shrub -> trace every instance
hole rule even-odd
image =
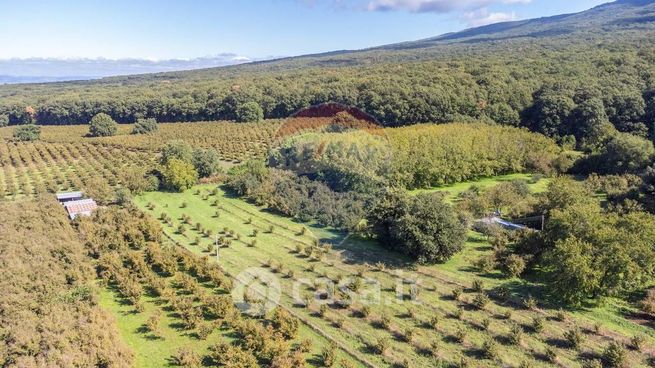
[[[118,124],[108,115],[104,113],[99,113],[94,116],[89,123],[89,135],[93,137],[100,137],[111,136],[115,135],[118,130]]]
[[[432,329],[436,330],[438,326],[440,320],[438,316],[436,315],[432,315],[434,316],[431,316],[428,322],[428,324]]]
[[[468,332],[464,327],[460,328],[455,332],[454,338],[458,343],[463,344],[465,341]]]
[[[149,118],[145,119],[140,117],[135,123],[134,128],[133,126],[132,134],[147,134],[155,132],[158,130],[158,124],[155,118]]]
[[[299,343],[298,348],[298,349],[300,352],[305,354],[310,352],[312,348],[312,341],[309,339],[304,339]]]
[[[603,368],[602,361],[597,359],[589,359],[591,360],[587,360],[583,361],[582,366],[582,368]]]
[[[321,355],[322,362],[325,367],[333,367],[336,362],[336,355],[337,349],[336,345],[333,343],[328,346],[327,346],[322,350]]]
[[[484,293],[479,293],[474,296],[472,304],[476,307],[476,308],[481,310],[485,309],[487,305],[489,302],[489,297]]]
[[[197,334],[199,339],[202,340],[206,340],[211,333],[212,333],[213,329],[212,325],[209,323],[201,323],[197,328]]]
[[[488,318],[484,318],[481,322],[481,327],[482,325],[483,330],[488,331],[490,330],[491,322],[492,321]]]
[[[543,318],[541,317],[534,317],[533,319],[532,328],[535,333],[540,333],[543,331],[545,327],[545,323]]]
[[[564,336],[568,343],[571,348],[578,350],[581,346],[584,340],[584,336],[580,328],[576,326],[575,327],[565,333]]]
[[[28,124],[26,125],[20,125],[14,128],[13,134],[13,138],[18,141],[35,141],[39,139],[41,131],[41,127],[33,124]]]
[[[535,365],[533,361],[529,360],[525,360],[520,363],[519,368],[531,368],[535,367]]]
[[[490,338],[483,343],[482,350],[486,359],[494,360],[498,359],[499,355],[499,351],[497,343],[492,339]]]
[[[523,300],[523,304],[526,309],[528,309],[532,310],[536,309],[538,304],[536,299],[530,295],[529,294],[527,298]]]
[[[404,330],[403,337],[405,341],[406,342],[411,343],[415,334],[415,330],[413,328],[409,327]]]
[[[523,330],[521,326],[517,324],[513,324],[511,328],[510,333],[508,337],[508,340],[511,344],[516,345],[520,345],[522,341],[523,335]]]
[[[623,368],[627,357],[626,351],[622,344],[612,340],[603,352],[602,355],[602,359],[608,367],[613,368]]]
[[[189,368],[197,368],[201,366],[201,358],[196,352],[191,349],[187,347],[183,347],[179,349],[174,357],[175,364],[182,367]]]
[[[510,277],[518,277],[525,271],[526,267],[526,263],[524,259],[518,255],[512,254],[506,258],[503,263],[503,269],[506,275]]]
[[[386,354],[386,353],[390,346],[390,344],[389,339],[381,337],[383,338],[378,338],[373,346],[374,350],[377,354],[382,355]]]
[[[484,286],[482,281],[478,279],[477,279],[473,281],[472,286],[473,291],[477,292],[479,293],[484,291]]]
[[[641,351],[646,340],[644,336],[642,335],[636,335],[631,338],[629,347],[636,351]]]
[[[299,328],[299,321],[285,310],[281,308],[277,308],[274,312],[271,321],[274,328],[287,339],[294,339],[297,337]]]
[[[479,270],[480,272],[489,273],[490,273],[495,269],[496,265],[496,257],[493,255],[486,255],[488,256],[483,256],[478,259],[475,264],[475,265]]]
[[[431,356],[435,358],[439,356],[440,349],[440,345],[438,340],[432,340],[428,348],[428,351]]]
[[[566,321],[567,317],[566,318],[566,314],[564,310],[561,309],[556,313],[555,318],[557,321],[562,322]]]
[[[546,358],[549,362],[554,363],[556,363],[558,360],[558,356],[557,352],[554,348],[550,347],[548,347],[545,352]]]

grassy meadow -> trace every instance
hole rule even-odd
[[[299,223],[233,197],[216,186],[204,185],[182,193],[149,192],[135,199],[136,205],[158,218],[164,212],[174,220],[169,224],[163,223],[164,231],[171,240],[197,254],[215,256],[211,247],[216,240],[194,230],[197,224],[231,240],[230,245],[219,249],[219,263],[232,276],[250,267],[261,267],[276,275],[282,288],[281,302],[303,321],[310,331],[339,342],[355,362],[380,366],[407,364],[414,366],[434,366],[440,361],[451,363],[474,359],[478,367],[515,366],[524,361],[539,367],[552,366],[553,359],[563,366],[579,367],[584,357],[597,357],[611,340],[618,339],[626,343],[636,333],[646,334],[649,347],[655,341],[649,329],[632,322],[617,313],[618,306],[609,301],[605,306],[566,312],[562,319],[557,310],[523,305],[529,291],[539,298],[540,285],[514,279],[505,279],[498,273],[480,274],[472,262],[493,251],[483,236],[472,232],[464,250],[447,263],[433,266],[413,266],[402,256],[382,249],[373,241],[327,229]],[[349,278],[361,280],[362,285],[351,304],[344,306],[334,303],[323,308],[315,301],[306,306],[293,297],[294,284],[300,286],[302,300],[325,287],[320,283],[329,280],[337,284]],[[585,332],[585,339],[579,351],[568,346],[564,335],[576,325]],[[482,291],[492,292],[499,285],[506,285],[514,293],[506,300],[496,298],[480,303]],[[498,347],[497,360],[486,359],[483,344],[494,340]],[[637,351],[629,351],[630,366],[646,366],[646,357]],[[327,253],[321,257],[307,251],[317,242],[329,244]],[[544,320],[544,329],[539,333],[532,328],[535,318]],[[135,325],[121,330],[133,338]],[[382,354],[375,351],[379,344],[388,345]],[[132,345],[142,355],[141,344]],[[417,297],[418,304],[408,300],[412,295]],[[379,285],[379,301],[374,292]],[[180,219],[190,217],[186,224]],[[527,177],[513,176],[509,180]]]

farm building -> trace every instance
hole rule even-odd
[[[64,203],[64,206],[71,220],[72,220],[81,215],[84,216],[90,216],[94,210],[98,209],[97,203],[92,199],[83,199],[81,200],[72,201]]]
[[[63,192],[61,193],[57,193],[56,197],[59,202],[62,203],[68,214],[70,219],[73,220],[79,216],[90,216],[94,210],[96,210],[98,207],[97,203],[92,199],[83,199],[83,192]]]
[[[83,199],[83,192],[61,192],[56,194],[56,197],[59,202],[64,203]]]

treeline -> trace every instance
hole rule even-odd
[[[335,190],[369,192],[385,184],[409,188],[425,188],[463,181],[486,176],[529,171],[549,174],[568,170],[572,162],[551,139],[517,128],[483,124],[449,124],[445,125],[420,125],[409,127],[364,131],[356,131],[343,134],[321,134],[307,135],[292,139],[271,155],[269,162],[272,166],[293,170],[299,174],[323,181]]]
[[[652,134],[655,120],[655,89],[652,50],[648,43],[630,42],[618,38],[612,42],[589,45],[577,45],[568,40],[549,48],[523,43],[517,44],[513,51],[493,52],[494,45],[484,52],[444,50],[444,54],[425,59],[420,51],[403,53],[385,62],[377,62],[367,54],[353,57],[353,62],[339,67],[329,64],[300,62],[296,69],[291,62],[261,66],[255,65],[224,69],[142,77],[110,79],[97,82],[26,86],[3,86],[0,90],[0,122],[19,124],[33,119],[40,124],[86,124],[97,112],[104,112],[120,123],[131,123],[142,117],[153,118],[160,122],[183,121],[238,120],[240,111],[255,104],[260,107],[265,118],[284,118],[303,108],[330,101],[360,108],[388,126],[394,126],[426,122],[491,121],[506,125],[522,125],[554,137],[573,136],[582,141],[596,122],[608,122],[620,131],[641,135]],[[415,58],[420,61],[406,61]]]
[[[42,198],[37,201],[6,203],[0,206],[4,218],[0,223],[0,266],[4,272],[0,282],[1,297],[0,301],[0,322],[2,332],[0,342],[0,364],[4,367],[132,367],[133,355],[122,343],[113,321],[97,304],[97,294],[92,285],[94,274],[90,260],[60,205],[53,200]]]

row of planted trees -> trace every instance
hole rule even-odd
[[[179,247],[162,247],[161,229],[155,220],[135,209],[112,208],[98,212],[92,219],[85,219],[78,223],[79,230],[84,234],[90,254],[96,258],[98,275],[139,313],[145,310],[143,296],[147,294],[154,296],[170,307],[174,311],[184,330],[193,332],[198,339],[205,340],[217,329],[232,330],[237,336],[237,343],[219,342],[210,346],[209,351],[203,358],[195,349],[183,347],[174,354],[173,359],[180,365],[190,367],[199,366],[203,360],[209,360],[212,365],[248,367],[258,367],[264,364],[274,367],[305,367],[307,353],[311,352],[312,344],[309,340],[297,341],[300,322],[284,309],[278,308],[262,319],[255,319],[244,316],[235,306],[229,292],[232,287],[232,280],[221,268],[206,257],[199,257]],[[161,327],[162,314],[157,307],[155,312],[149,316],[142,329],[156,338],[167,338]],[[101,229],[109,223],[116,227],[117,232],[109,234]]]

